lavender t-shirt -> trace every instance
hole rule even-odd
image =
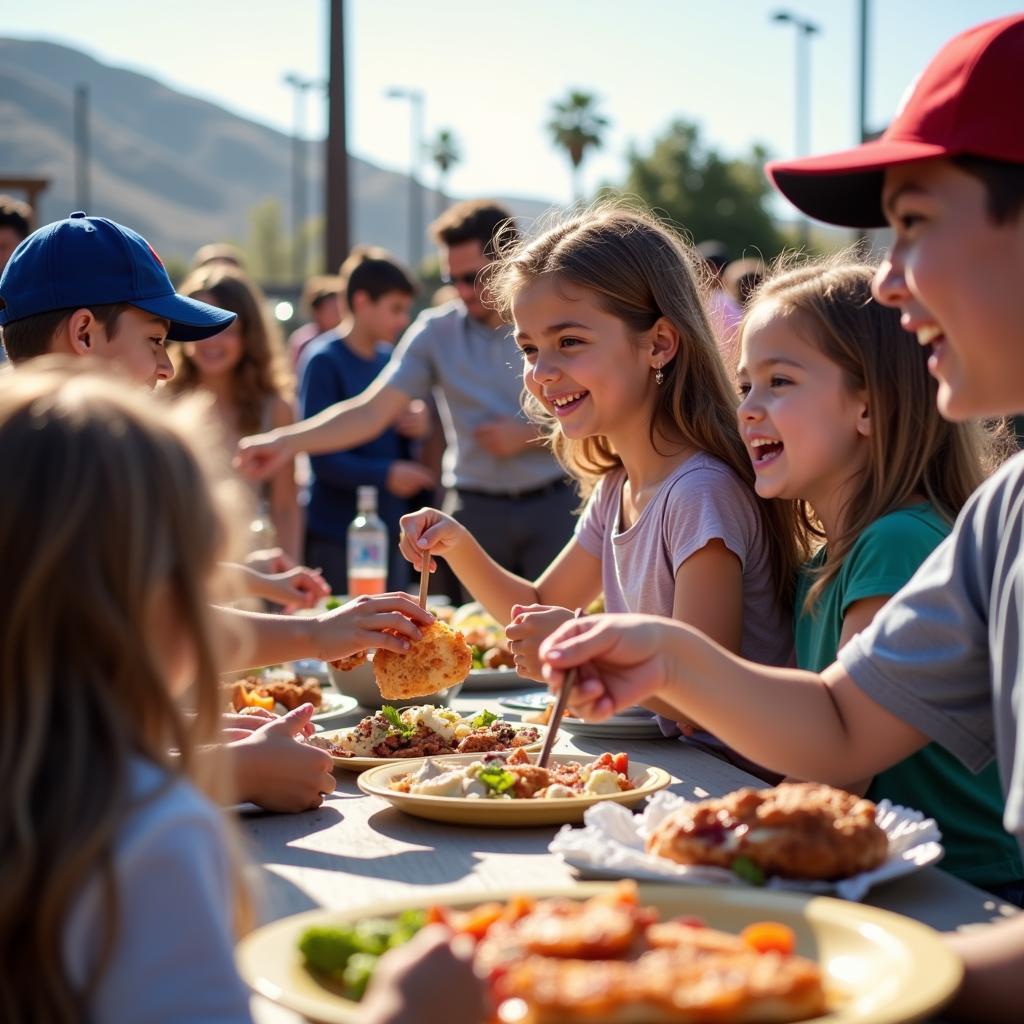
[[[615,470],[603,476],[576,526],[577,540],[583,548],[601,560],[605,607],[608,612],[635,612],[672,617],[676,574],[682,563],[713,540],[720,540],[741,561],[743,589],[743,618],[740,655],[758,663],[780,666],[793,664],[793,632],[789,610],[780,608],[775,598],[768,545],[754,494],[729,466],[713,456],[699,452],[680,465],[662,484],[631,527],[621,530],[621,500],[626,471]]]
[[[609,472],[600,480],[576,527],[577,540],[584,549],[601,560],[605,608],[609,612],[634,612],[673,617],[676,571],[690,557],[713,540],[719,540],[741,561],[743,590],[743,614],[740,653],[745,659],[780,667],[793,664],[793,633],[790,609],[780,607],[775,597],[769,550],[763,522],[751,489],[723,461],[703,452],[689,458],[665,479],[631,528],[621,529],[621,502],[626,473],[621,469]],[[770,775],[731,751],[709,734],[697,731],[692,740],[765,778]],[[667,734],[679,734],[678,726],[660,719]]]

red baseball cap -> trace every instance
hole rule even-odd
[[[1024,15],[1016,15],[975,26],[948,41],[913,84],[895,118],[880,138],[842,152],[790,161],[773,161],[765,169],[775,187],[803,212],[819,221],[862,229],[886,225],[881,201],[884,171],[891,166],[940,157],[970,155],[1024,165]]]

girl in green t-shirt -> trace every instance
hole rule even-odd
[[[874,268],[839,257],[775,272],[757,292],[742,325],[739,420],[755,469],[758,495],[794,502],[811,557],[804,565],[795,610],[798,667],[819,672],[834,662],[837,652],[905,584],[948,532],[962,505],[995,462],[995,437],[975,425],[946,423],[937,412],[934,381],[923,370],[929,352],[901,327],[899,311],[879,305],[870,294]],[[1003,798],[995,763],[975,776],[948,752],[934,743],[870,780],[850,780],[849,788],[918,809],[937,820],[946,850],[943,868],[1020,905],[1024,890],[1024,868],[1016,841],[1002,828]]]

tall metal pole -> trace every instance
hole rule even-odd
[[[869,0],[859,0],[859,42],[858,105],[858,123],[859,141],[862,143],[868,140],[869,131],[868,122],[868,48],[869,26]]]
[[[388,98],[405,99],[410,102],[410,117],[411,147],[409,181],[409,221],[408,225],[409,239],[409,261],[414,270],[418,267],[423,257],[423,239],[425,228],[423,210],[423,191],[416,178],[425,146],[423,134],[424,130],[424,94],[419,90],[401,87],[387,89]]]
[[[89,132],[89,86],[80,84],[75,87],[74,98],[74,140],[75,200],[77,209],[87,212],[91,211]]]
[[[324,182],[326,218],[325,245],[325,266],[329,272],[335,272],[350,250],[349,195],[349,174],[346,131],[346,96],[344,34],[344,0],[330,0],[329,38],[328,129],[326,144],[326,169]]]
[[[788,11],[778,11],[773,16],[774,22],[792,24],[796,31],[795,70],[795,140],[796,156],[808,156],[810,149],[810,121],[811,99],[810,66],[810,37],[820,31],[816,24]],[[801,214],[798,223],[799,236],[801,248],[809,247],[810,224],[807,218]]]
[[[424,98],[422,92],[412,90],[410,94],[411,108],[412,157],[410,175],[410,232],[411,236],[410,255],[411,266],[415,274],[423,258],[423,243],[425,230],[423,204],[423,189],[417,178],[424,146]]]

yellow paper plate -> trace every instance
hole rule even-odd
[[[952,996],[962,977],[962,965],[934,930],[909,919],[883,910],[831,898],[735,888],[682,889],[671,885],[639,885],[640,903],[656,907],[664,919],[679,915],[696,915],[712,927],[735,933],[754,921],[775,920],[790,926],[797,936],[797,953],[816,961],[824,971],[832,1005],[830,1014],[813,1020],[822,1024],[905,1024],[933,1014]],[[241,975],[254,992],[323,1024],[360,1024],[360,1006],[335,995],[304,969],[297,943],[306,928],[350,922],[366,916],[391,916],[403,910],[439,903],[462,910],[484,902],[508,899],[517,892],[490,892],[444,900],[408,900],[354,912],[311,911],[276,921],[248,935],[238,946],[237,959]],[[531,896],[586,898],[609,888],[611,883],[584,883],[569,887],[528,891]]]
[[[418,769],[424,758],[404,764],[391,764],[364,772],[358,779],[358,786],[364,793],[381,797],[403,812],[415,816],[453,824],[492,827],[525,827],[582,823],[585,810],[596,803],[608,801],[632,806],[641,802],[649,795],[669,785],[672,779],[669,773],[660,768],[630,761],[630,775],[637,787],[633,790],[611,794],[555,799],[469,799],[397,792],[388,788],[391,780]],[[452,756],[446,760],[452,765],[465,764],[481,759],[481,754]],[[588,755],[552,755],[551,761],[561,763],[586,761]]]
[[[391,765],[408,765],[423,758],[395,758],[361,757],[344,758],[331,756],[334,767],[352,771],[362,772],[368,769]],[[546,726],[532,726],[537,729],[539,734],[537,741],[523,747],[529,752],[541,750],[547,730]],[[330,739],[335,735],[348,730],[337,730],[333,731],[324,731],[321,736]],[[460,754],[432,755],[433,757],[448,759],[468,756]],[[520,723],[514,722],[510,724],[527,726],[529,723]],[[473,756],[479,758],[479,754]]]

